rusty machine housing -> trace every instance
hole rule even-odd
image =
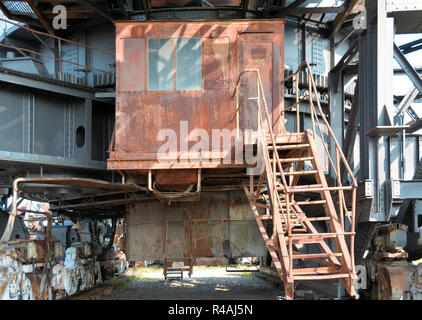
[[[108,161],[108,169],[117,170],[124,175],[126,180],[141,184],[148,184],[150,190],[161,202],[130,205],[127,214],[127,244],[129,260],[162,259],[163,255],[170,260],[179,260],[191,265],[199,258],[216,258],[220,261],[243,256],[265,256],[265,246],[260,235],[246,197],[234,182],[247,177],[245,168],[249,166],[245,161],[236,163],[234,146],[242,139],[235,133],[246,129],[257,130],[257,112],[253,101],[246,98],[256,93],[258,87],[245,83],[241,97],[245,96],[244,106],[237,119],[233,122],[236,106],[233,91],[240,72],[245,69],[258,69],[265,84],[265,95],[271,112],[279,115],[283,102],[283,35],[284,21],[263,21],[243,20],[239,21],[204,21],[116,22],[116,56],[117,70],[116,93],[116,123],[113,144]],[[205,158],[194,147],[198,139],[194,131],[199,129],[212,138],[215,131],[229,130],[229,143],[225,145],[222,137],[217,136],[221,145],[209,143]],[[165,151],[165,162],[160,157],[160,148],[164,142],[159,140],[160,130],[171,130],[176,133],[176,146]],[[273,119],[275,132],[284,132],[283,117]],[[177,192],[183,192],[195,202],[177,202]],[[191,192],[184,192],[192,185]]]
[[[11,237],[6,246],[2,244],[0,259],[0,300],[53,300],[62,299],[95,287],[103,282],[107,278],[124,273],[128,267],[128,263],[123,252],[117,250],[118,246],[115,242],[116,227],[117,219],[111,223],[99,221],[95,219],[86,219],[74,224],[68,219],[56,220],[49,212],[40,213],[28,212],[16,217]],[[7,214],[0,209],[0,216],[2,220],[7,219]],[[0,231],[4,231],[5,223]],[[41,223],[46,221],[46,227]]]

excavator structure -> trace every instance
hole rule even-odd
[[[404,56],[419,49],[417,41],[398,47],[393,40],[394,33],[417,33],[422,7],[394,5],[389,1],[293,1],[212,0],[194,1],[46,1],[0,1],[4,31],[0,41],[0,124],[0,299],[62,299],[99,285],[107,278],[124,273],[135,261],[158,261],[163,264],[163,277],[192,275],[196,265],[223,265],[246,257],[260,260],[260,272],[274,275],[282,282],[285,299],[291,300],[302,286],[335,298],[421,299],[421,271],[415,262],[421,255],[420,174],[420,118],[411,106],[422,90],[420,78]],[[393,92],[393,57],[403,70],[394,71],[409,77],[415,87],[401,98]]]
[[[117,96],[116,126],[108,166],[112,170],[120,170],[127,180],[135,182],[145,181],[146,190],[164,205],[158,213],[149,207],[134,208],[127,219],[129,244],[150,241],[164,244],[165,277],[172,269],[172,263],[192,266],[200,256],[213,256],[222,241],[225,245],[224,251],[233,251],[233,247],[241,248],[237,254],[255,255],[259,248],[249,248],[242,238],[241,232],[258,226],[259,231],[254,233],[255,239],[247,239],[256,245],[258,240],[264,244],[285,286],[286,298],[294,298],[294,283],[299,280],[340,279],[350,296],[356,296],[354,284],[357,278],[353,262],[354,220],[357,184],[337,142],[334,160],[326,149],[317,148],[319,135],[336,139],[323,113],[315,83],[309,63],[305,61],[293,75],[283,79],[284,21],[249,21],[177,22],[116,22]],[[287,82],[298,84],[298,73],[306,75],[308,94],[301,97],[296,89],[296,104],[288,108],[295,108],[298,126],[296,132],[288,132],[284,126],[283,86]],[[205,209],[203,199],[207,192],[221,192],[228,195],[237,190],[236,201],[242,208],[244,217],[235,217],[231,212],[234,205],[231,195],[227,204],[220,205],[227,213]],[[226,225],[208,226],[210,235],[219,234],[221,239],[215,242],[203,238],[198,246],[198,221],[192,228],[190,224],[198,219],[204,223],[226,218]],[[305,100],[310,102],[311,129],[306,130],[299,124],[300,104]],[[171,221],[169,215],[183,207],[183,201],[192,202],[183,217],[184,223],[190,227],[175,226],[182,218]],[[329,184],[324,173],[325,169],[320,158],[321,153],[329,159],[337,178]],[[147,258],[150,248],[129,246],[129,259]],[[342,186],[340,179],[340,162],[348,171],[353,181],[352,185]],[[165,221],[164,237],[158,229],[154,235],[138,235],[144,227],[163,229]],[[256,223],[240,227],[239,222],[255,219]],[[162,217],[161,223],[149,220],[149,216]],[[309,213],[309,205],[320,208]],[[237,186],[233,184],[232,176],[238,177]],[[171,207],[172,202],[182,202],[175,208]],[[316,227],[315,222],[325,226],[324,230]],[[135,227],[143,222],[145,226]]]

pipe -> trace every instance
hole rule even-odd
[[[12,233],[16,215],[17,215],[17,205],[18,191],[18,187],[19,183],[24,182],[28,180],[28,178],[19,178],[14,180],[13,185],[13,195],[12,210],[10,214],[9,215],[8,221],[6,227],[0,240],[0,250],[7,246],[7,243],[10,239],[10,237]]]

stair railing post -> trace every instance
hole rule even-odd
[[[289,268],[288,277],[291,281],[293,277],[292,273],[293,265],[292,238],[291,230],[290,213],[290,203],[289,194],[285,193],[286,208],[287,224],[287,229],[289,245]]]
[[[343,201],[343,190],[339,189],[338,192],[338,198],[339,212],[341,223],[342,228],[343,232],[345,231],[344,224],[344,220]],[[340,164],[339,153],[337,147],[336,148],[335,152],[336,158],[336,162],[337,174],[336,176],[337,180],[337,184],[340,188],[342,186],[341,183],[340,168]]]
[[[313,134],[315,140],[316,138],[315,119],[313,118],[317,116],[315,112],[315,109],[313,105],[313,93],[311,85],[311,81],[310,70],[308,70],[308,93],[310,108],[311,118],[312,122]],[[317,94],[316,92],[315,94]]]
[[[238,91],[239,86],[237,84],[235,88],[236,106],[236,111],[237,109],[236,116],[236,140],[239,140],[239,130],[240,132],[239,123],[239,112],[238,114],[239,106],[239,95]]]
[[[261,127],[261,116],[260,118],[261,112],[261,98],[260,91],[261,93],[260,82],[258,76],[258,74],[256,74],[256,80],[257,98],[258,113],[257,120],[257,127],[258,133]]]
[[[339,150],[339,153],[345,166],[345,167],[349,174],[352,180],[354,188],[355,187],[357,187],[357,183],[355,178],[347,162],[347,160],[344,155],[338,142],[322,110],[319,99],[318,95],[316,95],[316,100],[319,111],[328,131],[332,138],[336,146]],[[317,91],[315,83],[313,78],[311,76],[312,86],[315,92]],[[306,62],[308,69],[310,69],[308,62]]]
[[[301,132],[300,131],[300,112],[299,95],[299,77],[297,74],[294,79],[295,79],[295,84],[296,106],[296,119],[297,133]]]

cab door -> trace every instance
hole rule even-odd
[[[243,71],[247,69],[259,69],[268,110],[270,117],[272,117],[273,103],[273,81],[274,83],[273,49],[274,35],[271,33],[240,33],[238,44],[238,75]],[[248,129],[257,130],[258,126],[258,106],[257,99],[253,99],[258,96],[257,78],[256,73],[248,72],[242,76],[239,91],[239,102],[241,106],[239,113],[239,127],[242,132]],[[266,127],[265,111],[262,110],[263,119]],[[261,98],[261,106],[263,109],[263,102]]]

